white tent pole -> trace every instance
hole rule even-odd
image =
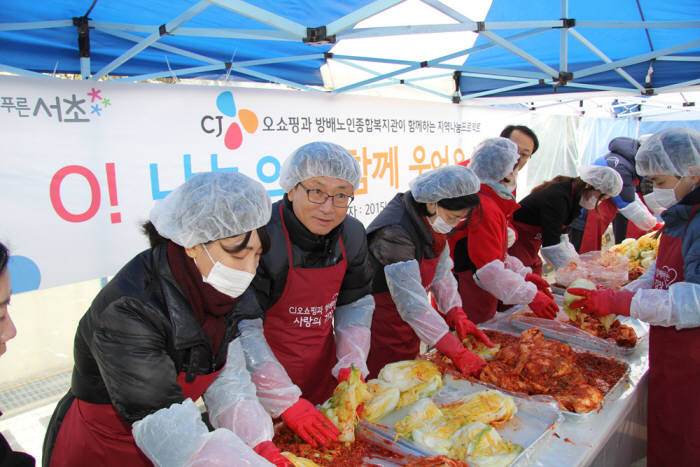
[[[678,83],[658,88],[655,90],[660,93],[674,89],[692,86],[700,84],[700,79],[693,79],[695,80],[685,81],[687,82]]]
[[[507,50],[524,59],[525,60],[554,78],[558,78],[558,72],[543,62],[501,37],[490,31],[480,31],[479,34],[496,43]]]
[[[422,2],[432,7],[462,24],[470,26],[472,30],[478,29],[477,23],[459,12],[446,5],[440,1],[436,0],[422,0]]]
[[[549,79],[549,76],[543,73],[513,70],[507,69],[498,69],[473,66],[466,66],[442,64],[435,64],[432,68],[447,69],[469,73],[477,73],[502,77],[502,79],[516,78],[537,79],[537,80],[544,79]]]
[[[329,36],[334,35],[346,29],[350,28],[359,22],[377,14],[394,6],[405,1],[406,0],[377,0],[351,13],[332,22],[326,25],[326,32]]]
[[[151,47],[179,55],[206,63],[217,64],[221,63],[221,60],[215,59],[209,57],[172,46],[158,43],[154,43]],[[139,42],[142,38],[139,36],[120,31],[107,29],[107,30],[96,28],[96,30],[99,30],[104,33],[127,40],[134,42]]]
[[[651,52],[619,60],[614,61],[608,64],[600,65],[580,70],[575,73],[575,77],[579,78],[599,73],[613,69],[647,61],[657,57],[692,49],[696,47],[700,46],[700,39],[698,39]]]
[[[597,21],[577,20],[577,27],[584,28],[598,28],[619,29],[623,28],[642,29],[695,29],[700,28],[700,21]]]
[[[528,87],[539,84],[540,81],[534,80],[532,81],[518,84],[501,88],[491,90],[483,91],[471,94],[461,96],[462,101],[475,98],[509,91]]]
[[[30,22],[1,23],[0,24],[0,31],[9,31],[26,30],[41,29],[65,27],[69,27],[74,25],[72,20],[56,20],[52,21]]]
[[[6,72],[14,74],[21,76],[30,76],[46,78],[58,79],[51,75],[43,74],[28,70],[15,67],[14,66],[6,65],[0,63],[0,71]]]
[[[575,29],[571,28],[568,31],[571,35],[600,58],[606,63],[612,63],[612,60]],[[614,70],[619,74],[631,84],[641,91],[643,91],[645,88],[623,69],[619,68]]]
[[[560,72],[568,72],[568,39],[567,28],[560,28],[560,66],[559,68]],[[568,4],[568,0],[561,0],[561,19],[565,19],[569,18]]]
[[[288,32],[300,38],[304,38],[307,34],[307,30],[306,26],[300,24],[243,1],[239,0],[208,0],[212,3],[229,10],[240,14],[281,30]]]
[[[108,64],[95,74],[91,79],[96,81],[121,65],[156,41],[160,38],[160,32],[155,32],[150,35]],[[210,1],[202,0],[165,25],[165,31],[176,29],[181,24],[205,10],[210,6]]]
[[[694,56],[663,56],[661,57],[657,57],[656,60],[659,61],[700,61],[700,57]]]

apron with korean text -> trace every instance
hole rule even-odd
[[[649,359],[648,424],[647,466],[684,466],[697,465],[700,458],[700,405],[698,401],[698,389],[700,385],[700,328],[691,328],[678,331],[675,327],[651,326],[650,332]],[[659,245],[653,288],[667,290],[673,283],[684,281],[684,261],[682,251],[682,238],[678,238],[662,235]],[[699,206],[695,206],[686,225],[686,229],[691,220],[697,212]]]
[[[50,467],[94,466],[107,467],[136,467],[153,465],[137,446],[133,438],[131,426],[124,421],[111,404],[92,404],[75,397],[60,427],[51,458]],[[185,372],[179,374],[177,380],[183,390],[185,399],[189,398],[195,401],[200,398],[220,373],[221,369],[210,374],[197,376],[192,382],[185,382]]]
[[[515,242],[508,251],[508,255],[516,257],[526,266],[532,268],[533,272],[538,275],[542,275],[543,263],[539,256],[539,252],[542,245],[542,227],[528,224],[513,220],[512,224],[515,228],[517,233],[517,238]]]
[[[285,287],[279,299],[266,313],[264,324],[264,335],[273,352],[291,379],[302,390],[302,396],[314,404],[320,404],[329,398],[338,383],[331,373],[332,368],[337,362],[335,340],[333,330],[333,318],[340,289],[347,270],[347,256],[341,235],[339,239],[343,259],[337,265],[321,268],[297,268],[293,266],[292,250],[288,232],[282,216],[282,207],[280,203],[280,215],[285,236],[289,259],[289,265]]]
[[[380,370],[388,363],[404,360],[415,359],[419,353],[420,347],[420,340],[409,324],[402,319],[391,296],[390,291],[373,294],[375,301],[375,306],[371,328],[371,341],[367,364],[369,371],[368,379],[375,378]],[[427,293],[435,275],[440,256],[438,254],[435,258],[422,260],[419,266],[421,282]]]
[[[602,246],[602,236],[605,232],[607,228],[613,220],[618,211],[617,207],[611,199],[607,199],[599,203],[598,208],[599,214],[595,209],[589,210],[587,216],[579,252],[581,254],[591,251],[599,251]]]

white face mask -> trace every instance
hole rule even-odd
[[[442,234],[446,234],[450,232],[455,226],[452,225],[443,220],[439,213],[438,213],[436,217],[434,223],[433,221],[429,221],[432,228],[435,232]]]
[[[587,210],[594,210],[597,202],[597,198],[593,195],[589,195],[589,196],[580,199],[579,204],[581,207]]]
[[[675,193],[675,186],[667,189],[661,188],[654,188],[652,192],[644,196],[644,199],[652,210],[657,213],[663,210],[671,207],[678,203]],[[676,185],[677,186],[680,180]]]
[[[248,287],[255,275],[245,271],[228,267],[220,262],[215,262],[204,245],[202,246],[213,265],[207,277],[203,276],[203,280],[220,292],[233,298],[239,297]]]

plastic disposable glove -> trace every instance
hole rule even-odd
[[[293,467],[293,464],[285,457],[281,454],[280,450],[276,447],[272,441],[265,441],[260,443],[254,447],[254,451],[259,455],[275,465],[279,467]]]
[[[306,399],[300,398],[297,402],[282,413],[281,417],[288,426],[306,442],[316,448],[319,444],[324,446],[332,442],[336,442],[338,438],[339,432],[332,422],[327,418]]]
[[[552,293],[550,289],[550,284],[542,277],[536,274],[532,273],[525,274],[525,280],[535,284],[536,288],[540,291],[546,295],[550,298],[554,298]]]
[[[460,341],[464,341],[468,335],[472,335],[488,347],[492,348],[494,345],[483,331],[479,330],[473,322],[469,320],[461,307],[454,307],[445,316],[446,321],[451,328],[455,329],[460,340]]]
[[[530,308],[536,316],[546,319],[553,319],[557,315],[558,311],[558,307],[554,301],[549,297],[542,292],[538,291],[533,300],[529,305]]]
[[[482,358],[466,349],[460,342],[457,337],[449,332],[436,343],[435,348],[452,360],[453,364],[466,376],[477,376],[486,364]]]
[[[585,312],[599,317],[611,314],[629,316],[632,299],[636,292],[625,290],[620,290],[606,289],[592,290],[581,288],[571,288],[566,291],[571,294],[584,297],[571,303],[570,308],[579,309]]]

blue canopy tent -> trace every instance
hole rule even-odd
[[[467,17],[464,3],[433,0],[356,0],[331,1],[287,0],[275,2],[259,0],[73,0],[29,2],[6,0],[0,20],[0,71],[26,75],[65,73],[81,74],[84,79],[99,79],[108,75],[132,81],[169,77],[231,78],[278,83],[300,89],[337,93],[401,84],[457,102],[483,96],[520,95],[576,91],[612,91],[648,95],[700,85],[700,3],[696,0],[677,0],[671,4],[657,0],[635,0],[572,2],[565,0],[536,0],[526,4],[512,0],[494,0],[485,18]],[[399,60],[391,51],[369,55],[336,54],[331,47],[344,40],[420,34],[439,44],[441,34],[472,33],[477,40],[452,41],[450,54]],[[362,27],[361,22],[378,14],[391,14],[394,8],[411,1],[441,13],[445,20],[432,24],[414,20],[402,25]],[[324,84],[320,68],[333,60],[364,70],[365,76],[333,88]],[[415,71],[432,70],[442,82],[442,89],[432,88],[424,76],[415,77]],[[450,82],[451,92],[444,92],[445,81]]]

